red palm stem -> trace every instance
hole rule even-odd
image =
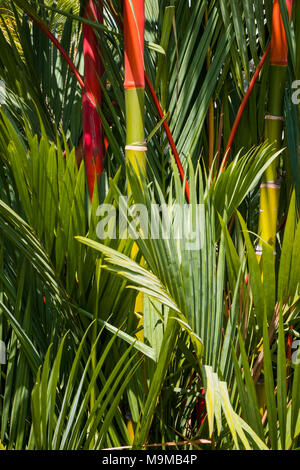
[[[83,132],[83,145],[86,173],[89,192],[91,200],[94,192],[95,176],[100,177],[103,170],[104,150],[103,146],[102,125],[97,107],[101,108],[102,100],[102,95],[100,81],[104,71],[99,49],[99,42],[92,26],[83,23],[83,42],[84,64],[84,88],[82,96]],[[84,18],[95,21],[101,24],[103,23],[103,5],[96,5],[95,0],[87,0],[84,12]]]
[[[272,30],[271,49],[271,56],[270,61],[271,65],[281,65],[286,66],[288,61],[288,45],[284,26],[280,7],[279,0],[273,0]],[[295,0],[286,0],[286,4],[288,12],[289,19],[291,19],[292,9]]]
[[[178,151],[168,124],[166,120],[164,120],[163,124],[166,134],[168,140],[176,163],[182,182],[185,182],[185,188],[186,198],[189,203],[190,201],[190,190],[189,185],[182,166]],[[159,115],[162,120],[164,115],[158,99],[156,94],[146,70],[144,70],[144,74],[145,80]],[[118,17],[115,13],[111,4],[109,0],[107,0],[107,3],[110,8],[113,15],[120,28],[123,29],[123,25]]]

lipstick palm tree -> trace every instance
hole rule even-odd
[[[280,1],[274,1],[273,6],[272,29],[272,33],[270,55],[270,73],[272,77],[269,94],[268,113],[265,117],[266,122],[265,133],[265,138],[271,142],[275,142],[278,149],[282,146],[283,119],[284,121],[283,112],[284,90],[287,78],[288,50],[288,45],[280,8]],[[270,166],[267,171],[260,189],[260,205],[259,236],[273,247],[275,252],[276,238],[278,208],[281,182],[280,169],[280,162],[276,161]],[[287,5],[289,18],[291,19],[293,2],[288,0]],[[258,244],[258,255],[261,255],[261,246]]]
[[[285,86],[281,114],[285,116],[285,151],[263,143],[265,115],[277,113],[267,107],[267,97],[276,74],[266,58],[270,39],[274,34],[271,1],[221,1],[111,0],[79,2],[68,0],[19,0],[0,2],[6,9],[0,20],[0,61],[1,97],[0,142],[0,339],[7,343],[7,364],[1,365],[0,386],[0,445],[12,449],[100,449],[133,445],[127,422],[134,430],[133,447],[140,448],[155,444],[166,450],[168,443],[184,449],[299,448],[299,367],[292,362],[292,346],[299,332],[299,224],[294,209],[299,183],[296,174],[299,139],[298,107],[290,98],[293,88]],[[290,213],[278,232],[278,262],[274,264],[272,246],[263,244],[263,281],[251,238],[257,231],[266,242],[271,237],[258,230],[259,182],[265,171],[272,172],[280,157],[288,174],[280,194],[278,218]],[[176,223],[170,237],[128,239],[116,238],[121,196],[127,197],[128,204],[144,204],[149,211],[154,204],[163,206],[172,219],[174,207],[187,208],[186,219]],[[274,1],[281,32],[285,31],[289,52],[286,68],[289,85],[299,78],[299,2],[295,2],[290,19],[284,0]],[[263,421],[255,389],[263,366],[266,382]],[[237,114],[240,120],[234,140],[230,138]],[[136,308],[137,294],[144,295],[143,309]],[[139,214],[125,216],[139,228]],[[143,310],[143,321],[139,325],[134,312]],[[177,239],[180,231],[196,238]],[[109,222],[104,208],[113,216]],[[156,228],[162,228],[159,215]],[[134,261],[131,253],[138,248]]]

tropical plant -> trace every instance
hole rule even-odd
[[[118,448],[205,449],[298,449],[300,445],[300,367],[296,347],[300,331],[299,208],[299,105],[292,97],[299,78],[299,0],[236,1],[134,0],[4,0],[0,2],[0,77],[1,83],[0,152],[0,339],[6,346],[8,363],[0,365],[0,448],[61,450]],[[280,166],[281,185],[273,218],[266,210],[273,202],[272,191],[260,191],[261,181],[275,180]],[[284,64],[278,64],[278,52],[284,53]],[[266,120],[266,114],[284,118]],[[274,96],[280,81],[281,96]]]

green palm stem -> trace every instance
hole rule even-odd
[[[98,328],[99,307],[100,293],[100,288],[101,266],[101,258],[99,258],[96,263],[96,289],[94,309],[94,313],[93,317],[94,319],[94,323],[92,331],[92,340],[91,347],[92,345],[91,357],[91,361],[92,375],[96,369],[98,361],[97,354],[97,350],[95,346],[97,342]],[[90,396],[90,408],[91,413],[95,405],[96,399],[96,388],[97,387],[93,386]],[[95,442],[95,438],[92,438],[89,446],[90,450],[93,450]],[[94,420],[91,420],[91,429],[93,426]]]
[[[144,131],[144,97],[145,89],[144,66],[144,29],[145,25],[144,0],[124,0],[124,42],[125,76],[124,83],[126,118],[126,144],[125,151],[126,161],[134,170],[138,176],[146,176],[146,147]],[[135,306],[135,312],[139,317],[139,326],[143,326],[144,298],[142,292],[137,295]],[[129,420],[127,427],[131,443],[134,439],[133,423]],[[139,250],[135,243],[132,250],[132,257],[134,258]],[[143,341],[144,339],[143,330],[137,334],[138,340]]]
[[[144,131],[144,96],[145,90],[144,67],[144,0],[124,0],[124,41],[125,63],[125,78],[124,82],[126,115],[126,143],[125,152],[127,164],[132,166],[135,172],[139,175],[146,176],[146,147]],[[137,298],[136,309],[137,314],[143,314],[143,296],[139,294]],[[132,255],[135,256],[137,252],[137,246],[135,245]],[[139,339],[142,340],[141,334]]]
[[[269,92],[268,112],[265,118],[265,138],[269,143],[274,145],[274,149],[279,150],[282,145],[283,115],[283,105],[284,91],[287,75],[288,51],[287,41],[278,0],[273,0],[273,7],[272,33],[271,44],[270,71],[271,78]],[[276,159],[268,168],[265,173],[260,190],[260,208],[258,232],[259,239],[269,244],[273,247],[275,256],[277,221],[281,183],[278,171],[279,159]],[[261,261],[262,247],[259,241],[256,248],[257,259]],[[289,14],[291,16],[293,0],[286,0]]]
[[[146,148],[144,130],[144,96],[145,90],[144,67],[144,0],[124,0],[124,36],[125,58],[125,78],[124,82],[126,115],[126,144],[125,151],[127,163],[131,165],[137,173],[141,173],[146,176]]]
[[[284,89],[287,77],[288,49],[287,41],[278,0],[273,0],[273,7],[272,32],[271,44],[270,71],[271,82],[270,83],[269,94],[268,113],[265,117],[265,139],[274,145],[274,151],[280,149],[282,145],[283,117],[283,111]],[[278,157],[267,169],[263,178],[260,189],[260,207],[258,233],[259,237],[259,241],[256,247],[256,253],[258,261],[261,262],[262,256],[262,241],[270,244],[274,251],[274,260],[276,253],[275,249],[276,245],[277,221],[279,202],[281,183],[278,166],[279,162]],[[256,392],[260,410],[262,415],[265,407],[265,389],[264,378],[262,375],[260,384],[256,384]],[[293,2],[293,0],[287,0],[287,5],[290,18]]]

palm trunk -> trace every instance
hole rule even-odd
[[[126,145],[125,149],[127,164],[131,165],[138,175],[146,175],[146,145],[144,141],[144,94],[145,90],[144,67],[144,0],[124,0],[124,36],[125,58],[125,78],[124,82],[126,113]],[[137,298],[135,312],[143,314],[143,297],[140,293]],[[135,244],[132,255],[135,256],[137,251],[137,247]],[[143,339],[140,334],[139,339]]]
[[[125,152],[127,164],[131,165],[138,175],[146,176],[146,148],[144,132],[144,96],[145,90],[144,67],[144,0],[124,0],[124,41],[125,63],[125,78],[124,83],[126,114],[126,143]],[[139,326],[143,326],[144,297],[140,292],[136,298],[135,311],[140,317]],[[131,442],[134,440],[134,431],[132,421],[128,421],[127,426]],[[135,243],[132,250],[132,257],[135,257],[138,251],[138,247]],[[137,336],[140,341],[144,341],[144,336],[141,331]]]
[[[127,162],[134,168],[137,173],[146,174],[146,145],[144,141],[144,94],[145,90],[144,67],[144,0],[124,0],[124,32],[125,54],[125,79],[124,83],[126,111],[126,145],[125,149]]]
[[[283,115],[283,106],[284,88],[286,80],[288,56],[288,46],[278,0],[273,0],[273,7],[272,33],[271,44],[270,71],[271,82],[269,92],[269,97],[268,112],[265,118],[265,137],[278,151],[281,147],[282,143]],[[280,192],[280,177],[278,173],[278,167],[279,161],[277,158],[268,168],[265,174],[260,190],[260,206],[259,225],[258,232],[260,239],[273,246],[275,255],[277,220]],[[291,13],[293,0],[286,0],[289,14],[291,18]],[[262,253],[261,243],[259,243],[256,250],[259,261]]]
[[[182,183],[184,183],[185,187],[186,198],[188,203],[190,202],[190,190],[189,185],[184,172],[178,152],[176,146],[168,124],[167,120],[165,119],[162,124],[165,130],[167,138],[169,142],[179,173]],[[162,109],[151,82],[146,70],[144,70],[145,81],[147,85],[151,95],[156,108],[161,119],[165,118],[164,117],[164,113]],[[118,17],[115,13],[109,0],[107,0],[107,3],[111,11],[111,12],[121,29],[123,29],[123,26]]]
[[[102,124],[97,107],[101,108],[102,100],[102,95],[100,81],[104,73],[104,69],[99,50],[99,42],[92,26],[83,23],[83,42],[84,64],[84,88],[82,98],[83,134],[82,138],[83,142],[83,150],[88,188],[91,200],[93,199],[94,187],[96,179],[100,177],[103,171],[104,147],[102,132]],[[101,23],[103,23],[103,5],[96,0],[87,0],[85,6],[83,18]],[[92,334],[93,344],[96,340],[97,334],[98,303],[99,299],[97,294],[95,304],[95,323]],[[91,391],[90,404],[91,411],[93,409],[96,398],[95,394],[96,392],[94,386]],[[97,362],[96,349],[92,353],[92,369],[95,370]],[[98,293],[100,266],[98,266],[97,287],[97,293]],[[94,445],[94,439],[92,439],[90,445],[91,450]]]
[[[104,72],[99,50],[99,43],[96,34],[91,26],[83,24],[83,38],[84,68],[85,72],[84,79],[85,86],[82,98],[83,126],[83,145],[86,173],[89,192],[91,200],[94,192],[95,176],[100,177],[103,170],[104,153],[101,120],[97,108],[101,107],[102,95],[101,91],[100,80]],[[84,18],[103,23],[103,6],[94,0],[87,0],[84,12]]]

